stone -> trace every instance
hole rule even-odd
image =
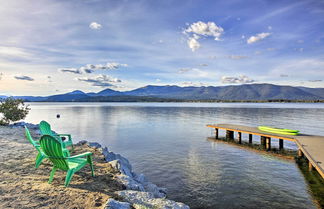
[[[91,147],[97,148],[101,148],[101,144],[100,144],[96,142],[90,142],[87,144]]]
[[[126,187],[126,189],[131,190],[141,191],[145,191],[145,190],[144,186],[140,183],[136,181],[131,177],[123,174],[119,175],[117,175],[117,177],[118,181]]]
[[[149,208],[170,209],[190,209],[189,206],[179,202],[177,202],[163,198],[154,198],[153,194],[149,192],[144,192],[128,190],[123,190],[125,191],[118,191],[117,194],[122,197],[128,202],[132,203],[134,208]]]
[[[117,201],[111,198],[109,199],[108,200],[106,204],[105,209],[131,209],[131,204],[127,202],[123,202]]]
[[[86,140],[82,140],[78,142],[77,145],[83,145],[87,143],[87,141]]]
[[[133,177],[131,165],[124,162],[119,159],[111,161],[109,163],[114,169],[118,170],[123,174],[128,176]]]

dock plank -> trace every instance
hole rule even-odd
[[[294,136],[279,134],[261,131],[256,127],[245,126],[241,125],[227,124],[215,124],[213,125],[211,124],[206,127],[222,129],[250,134],[262,136],[267,137],[275,138],[292,141],[296,143],[299,149],[301,149],[307,158],[318,172],[324,179],[324,136],[309,135],[305,134],[301,134]]]

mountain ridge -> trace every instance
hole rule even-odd
[[[16,96],[13,98],[19,98],[26,101],[45,102],[71,102],[84,101],[82,102],[91,101],[114,101],[111,97],[115,97],[122,102],[124,98],[126,101],[132,100],[136,101],[135,97],[142,97],[137,100],[159,101],[164,98],[168,101],[191,100],[189,101],[202,100],[233,101],[249,101],[282,100],[295,100],[304,101],[324,100],[324,88],[294,87],[294,86],[267,84],[243,84],[241,85],[215,86],[211,86],[193,87],[195,86],[182,87],[174,85],[167,85],[161,86],[153,85],[149,85],[129,91],[122,92],[107,88],[96,93],[92,92],[87,93],[77,90],[63,94],[54,95],[41,97],[42,96]],[[152,98],[160,98],[157,100]]]

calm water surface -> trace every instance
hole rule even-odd
[[[324,104],[257,104],[237,103],[233,104],[191,103],[30,103],[32,109],[26,120],[33,123],[37,123],[41,120],[46,120],[52,124],[54,130],[63,133],[72,133],[74,141],[84,140],[100,142],[111,150],[120,153],[129,159],[133,165],[136,172],[143,173],[153,182],[160,186],[168,188],[168,195],[172,199],[186,203],[192,208],[315,208],[303,177],[298,168],[293,161],[285,160],[220,142],[206,140],[212,134],[210,129],[206,128],[206,124],[215,123],[229,123],[254,126],[261,125],[268,125],[300,130],[305,133],[324,135]],[[296,148],[295,144],[285,142],[285,146],[292,149]],[[58,113],[62,116],[59,120],[55,117]],[[259,138],[255,137],[255,143],[259,143]]]

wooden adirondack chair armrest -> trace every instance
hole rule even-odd
[[[71,159],[83,157],[91,156],[93,153],[89,152],[87,152],[77,155],[69,157],[67,157],[67,159]]]

